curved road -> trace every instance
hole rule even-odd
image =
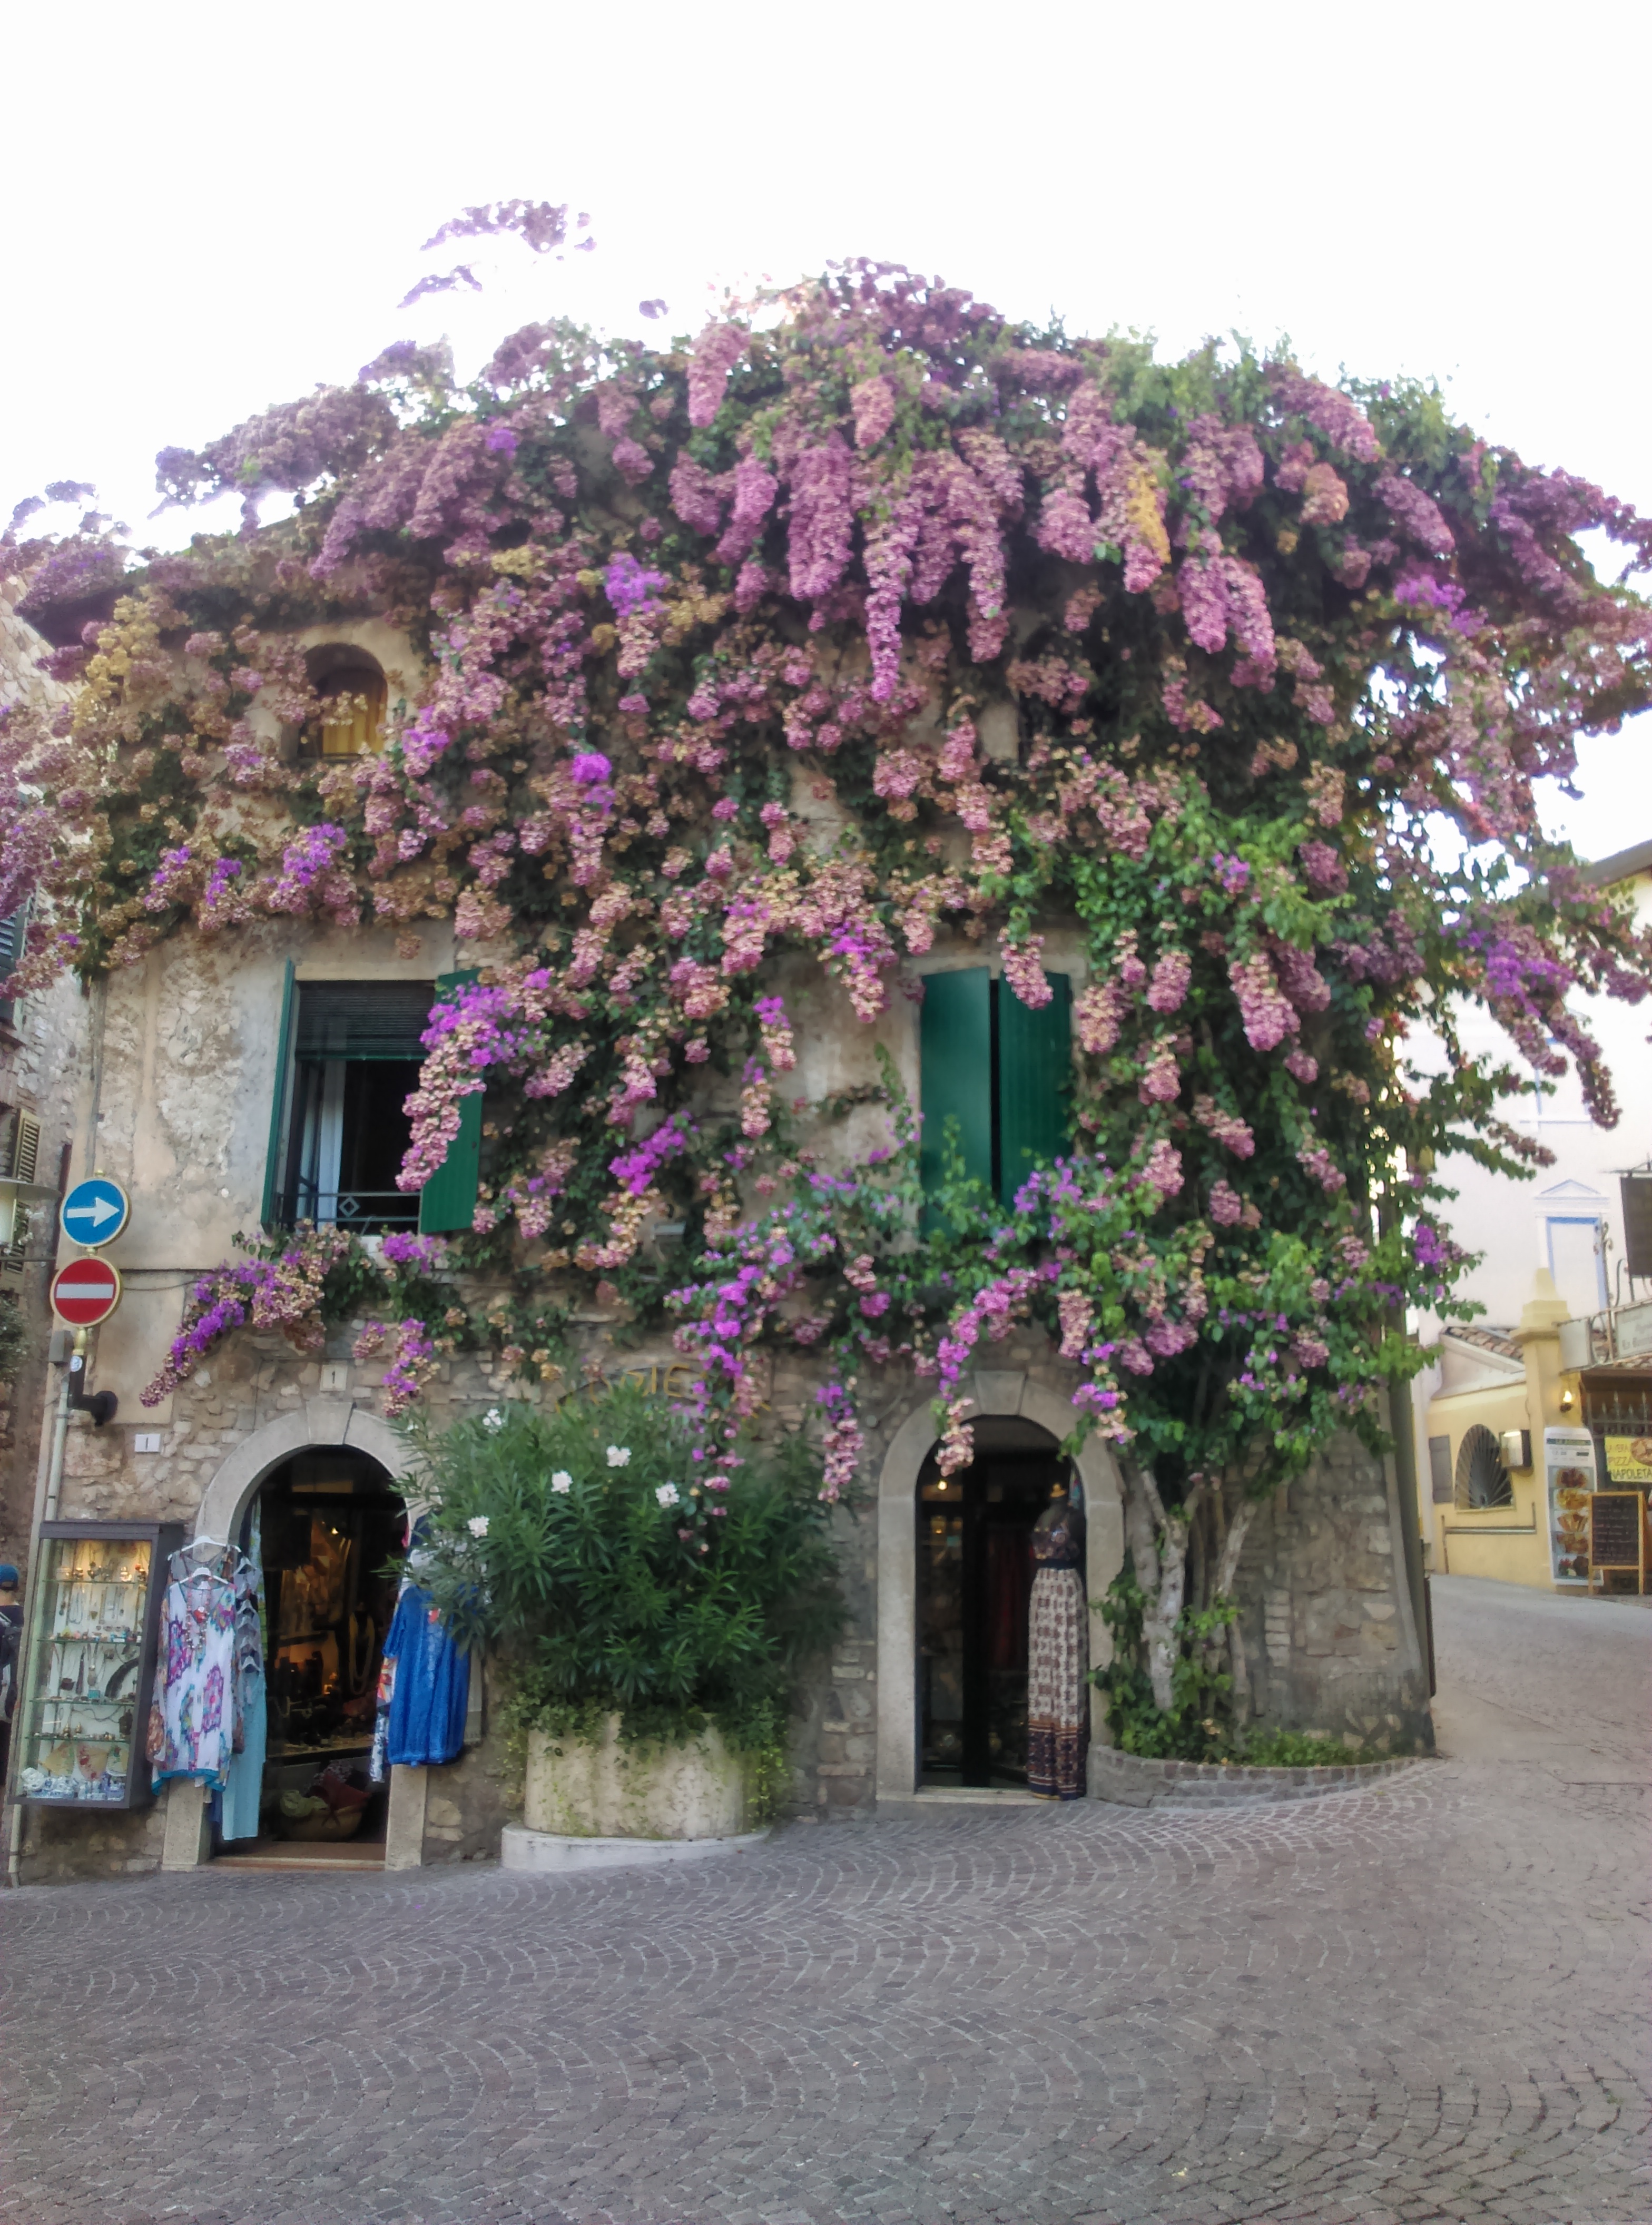
[[[0,2218],[36,2225],[824,2225],[829,2221],[1088,2225],[1280,2219],[1344,2225],[1487,2218],[1519,2225],[1625,2225],[1650,2217],[1645,1929],[1652,1611],[1455,1578],[1435,1582],[1443,1760],[1325,1801],[1216,1815],[1026,1808],[859,1827],[794,1826],[756,1853],[684,1870],[534,1881],[487,1867],[388,1876],[206,1875],[0,1895],[5,2168]]]

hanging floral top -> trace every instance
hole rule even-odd
[[[235,1727],[234,1681],[237,1596],[234,1582],[205,1567],[172,1576],[162,1606],[159,1668],[150,1715],[147,1747],[156,1788],[174,1777],[200,1778],[215,1790],[226,1784]]]

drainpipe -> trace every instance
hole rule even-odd
[[[1395,1442],[1395,1459],[1407,1588],[1411,1601],[1414,1625],[1427,1676],[1430,1698],[1435,1695],[1436,1681],[1431,1600],[1423,1561],[1411,1382],[1407,1379],[1391,1383],[1389,1398],[1390,1425]]]
[[[1407,1585],[1416,1639],[1431,1700],[1436,1689],[1431,1605],[1423,1560],[1414,1413],[1410,1379],[1393,1378],[1388,1384],[1388,1417],[1392,1437]],[[1389,1191],[1381,1197],[1376,1208],[1379,1230],[1384,1233],[1399,1223],[1400,1214]],[[1397,1305],[1388,1311],[1391,1327],[1400,1339],[1411,1335],[1404,1309]]]
[[[79,1370],[73,1370],[67,1363],[71,1355],[66,1353],[60,1364],[63,1369],[54,1429],[41,1520],[55,1520],[58,1512],[73,1394],[77,1386]],[[73,1337],[74,1357],[84,1366],[85,1331],[78,1331]]]
[[[26,1723],[34,1693],[36,1650],[29,1642],[34,1622],[35,1598],[41,1575],[41,1524],[57,1518],[72,1396],[79,1378],[67,1366],[68,1353],[60,1362],[62,1373],[49,1454],[32,1525],[29,1580],[24,1601],[22,1677],[14,1710],[10,1778],[14,1785],[24,1748],[20,1734]],[[21,1885],[21,1855],[23,1805],[13,1792],[8,1820],[6,1880],[9,1888]],[[85,1331],[76,1333],[75,1345],[84,1347]]]

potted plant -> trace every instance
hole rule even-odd
[[[423,1439],[429,1560],[421,1575],[461,1644],[492,1649],[502,1670],[507,1719],[525,1738],[525,1820],[529,1829],[567,1835],[697,1840],[733,1835],[770,1818],[785,1793],[786,1726],[799,1664],[837,1634],[843,1613],[817,1459],[796,1437],[728,1465],[728,1481],[697,1482],[689,1429],[680,1410],[628,1384],[570,1397],[552,1409],[509,1403]]]

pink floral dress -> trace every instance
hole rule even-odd
[[[155,1788],[173,1777],[200,1778],[214,1789],[226,1785],[233,1748],[236,1597],[232,1583],[205,1568],[168,1582],[162,1605],[158,1671],[150,1715],[147,1748]]]

